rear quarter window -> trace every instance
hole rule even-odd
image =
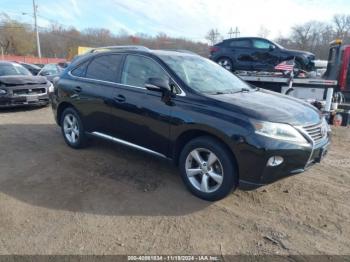
[[[71,73],[73,76],[81,77],[85,77],[85,75],[88,63],[90,62],[88,61],[85,62],[81,64],[73,70],[72,69]]]

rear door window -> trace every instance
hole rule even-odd
[[[86,72],[86,78],[105,81],[112,82],[118,82],[119,74],[122,58],[123,56],[119,54],[114,54],[110,55],[105,55],[99,56],[93,59],[87,67]]]
[[[232,47],[248,48],[251,47],[251,43],[249,39],[243,39],[241,40],[233,40],[229,42],[229,46]]]

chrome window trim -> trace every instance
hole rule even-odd
[[[103,133],[94,131],[95,132],[89,133],[89,134],[102,138],[121,144],[149,153],[163,158],[167,158],[165,155],[147,148],[141,146],[124,140],[108,135]]]
[[[122,85],[125,86],[135,88],[147,90],[145,87],[142,87],[125,84],[116,82],[112,82],[103,80],[95,79],[86,77],[82,77],[76,76],[72,74],[72,71],[76,69],[79,65],[68,71],[68,75],[74,78],[91,80],[103,83],[112,84]],[[176,96],[186,96],[186,94],[182,89],[179,84],[175,81],[163,67],[162,65],[152,58],[144,55],[128,53],[124,53],[122,54],[130,55],[141,56],[152,60],[160,66],[161,68],[171,80],[171,81],[175,83],[179,89],[180,89],[181,93],[175,93]]]

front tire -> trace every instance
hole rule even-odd
[[[68,146],[69,146],[76,149],[85,147],[86,145],[87,140],[82,122],[79,115],[76,110],[70,107],[64,110],[62,114],[61,121],[61,129],[64,139]]]
[[[192,194],[202,199],[209,201],[214,201],[219,200],[227,196],[230,192],[236,188],[238,175],[236,169],[235,163],[230,153],[220,141],[208,136],[203,136],[190,141],[183,149],[180,156],[179,163],[182,178],[186,186]]]

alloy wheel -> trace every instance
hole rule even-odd
[[[232,70],[232,65],[230,60],[225,58],[221,59],[218,61],[218,63],[219,65],[230,71]]]
[[[63,126],[64,134],[69,143],[73,144],[77,143],[77,142],[79,138],[79,128],[77,118],[72,114],[66,114],[63,121]]]
[[[207,193],[211,193],[216,191],[221,185],[223,181],[224,172],[223,167],[220,161],[216,155],[208,149],[202,148],[196,148],[189,153],[186,159],[185,170],[188,178],[193,187],[202,192]]]

